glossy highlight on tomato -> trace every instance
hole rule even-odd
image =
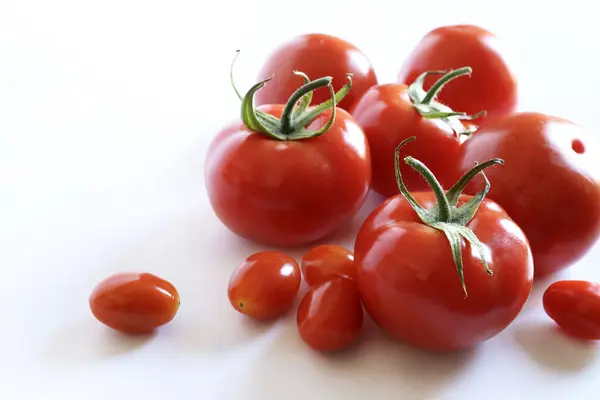
[[[584,340],[600,340],[600,284],[581,280],[562,280],[553,283],[545,291],[543,297],[543,307],[548,316],[569,335]]]
[[[180,297],[175,287],[169,282],[155,275],[148,273],[138,273],[128,272],[113,275],[100,282],[93,290],[89,299],[89,305],[92,313],[101,323],[115,330],[130,334],[143,334],[152,332],[157,328],[168,323],[175,317],[180,305]]]
[[[325,352],[338,351],[349,347],[358,341],[363,324],[363,309],[358,290],[354,281],[344,277],[335,277],[330,280],[325,281],[310,288],[303,298],[297,312],[297,319],[298,331],[301,338],[312,349]]]
[[[365,309],[377,324],[393,338],[423,349],[434,351],[454,351],[472,348],[503,331],[519,314],[530,293],[533,277],[533,260],[527,238],[517,224],[493,201],[485,198],[485,191],[475,197],[461,194],[465,184],[484,168],[490,170],[504,168],[492,165],[501,161],[494,158],[475,167],[446,192],[419,160],[407,156],[404,162],[418,169],[432,186],[429,192],[408,192],[400,177],[401,194],[390,198],[371,213],[359,231],[354,247],[357,282]]]
[[[228,299],[235,310],[256,320],[269,320],[281,316],[291,309],[296,298],[301,282],[301,271],[294,258],[281,252],[271,251],[263,251],[250,255],[233,272],[228,285]]]
[[[334,277],[347,277],[351,279],[355,279],[354,257],[353,253],[349,250],[342,246],[334,244],[323,244],[314,247],[304,254],[301,261],[301,268],[304,279],[308,285],[313,286],[321,283]]]
[[[597,241],[600,234],[600,147],[597,139],[577,125],[563,118],[536,112],[522,112],[486,122],[461,146],[458,161],[459,173],[463,173],[475,164],[491,157],[499,157],[506,161],[501,169],[491,169],[485,173],[492,184],[488,197],[498,203],[523,230],[528,238],[533,252],[536,277],[542,277],[565,269],[581,259]],[[482,189],[485,183],[482,177],[475,177],[464,192],[472,195]]]
[[[261,80],[273,77],[272,84],[267,86],[256,95],[256,105],[275,104],[284,104],[293,92],[303,83],[301,78],[292,73],[297,70],[307,74],[310,79],[326,76],[332,76],[336,91],[342,87],[347,74],[353,74],[353,90],[337,106],[347,111],[361,95],[370,87],[377,84],[377,78],[370,61],[357,47],[340,38],[324,34],[313,33],[301,35],[281,44],[278,48],[269,55],[261,69],[257,79]],[[329,100],[329,94],[324,89],[314,92],[314,102],[319,103]]]
[[[312,243],[334,232],[350,221],[365,201],[371,183],[371,163],[368,143],[363,131],[348,112],[328,104],[310,106],[306,103],[298,104],[301,99],[307,100],[317,87],[329,87],[333,99],[331,77],[324,77],[300,87],[300,95],[290,98],[286,104],[265,105],[257,109],[252,106],[253,96],[272,82],[261,82],[249,90],[242,103],[242,121],[237,120],[222,129],[213,139],[208,150],[205,163],[205,182],[210,203],[219,220],[232,232],[251,241],[272,246],[297,246]],[[334,96],[341,98],[351,90],[352,80],[346,79],[347,85]]]
[[[468,66],[474,70],[470,79],[460,80],[444,89],[439,96],[439,100],[453,109],[473,114],[486,109],[486,119],[510,114],[515,111],[518,101],[518,86],[513,64],[509,60],[506,49],[502,48],[503,44],[497,36],[487,30],[475,25],[450,25],[436,28],[425,35],[406,59],[398,78],[398,82],[410,85],[422,72],[437,70],[448,70]],[[434,81],[429,77],[424,88],[428,89]]]

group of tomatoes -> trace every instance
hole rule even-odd
[[[437,27],[422,38],[400,69],[397,82],[380,83],[368,58],[357,47],[337,37],[321,34],[304,34],[280,46],[264,63],[257,83],[242,95],[231,81],[241,103],[240,118],[225,127],[212,139],[205,162],[205,179],[209,202],[220,221],[234,234],[263,245],[284,247],[311,246],[299,262],[282,251],[265,251],[250,255],[235,269],[228,286],[228,299],[237,311],[260,320],[273,320],[293,309],[303,278],[309,287],[296,310],[299,336],[311,347],[324,352],[348,347],[359,338],[365,312],[390,336],[420,348],[437,351],[468,349],[500,333],[516,319],[530,294],[534,278],[547,277],[574,264],[588,253],[600,235],[600,182],[596,164],[600,151],[594,137],[566,119],[537,112],[518,112],[518,82],[505,56],[499,51],[494,34],[474,25]],[[152,274],[113,276],[98,286],[89,301],[95,316],[110,327],[128,332],[149,331],[170,321],[178,310],[179,296],[171,285]],[[547,314],[568,333],[579,338],[600,340],[600,286],[591,282],[561,280],[549,286],[542,301]],[[382,196],[381,204],[363,221],[352,250],[323,242],[353,219],[371,190]]]

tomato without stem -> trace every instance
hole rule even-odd
[[[236,121],[224,129],[213,139],[207,154],[205,168],[205,181],[209,199],[215,213],[231,231],[250,240],[269,245],[294,246],[314,242],[332,233],[350,221],[363,204],[369,191],[371,172],[369,147],[364,133],[350,114],[334,105],[350,91],[351,81],[333,97],[331,78],[325,77],[305,84],[291,97],[286,105],[266,105],[257,110],[252,105],[252,98],[266,83],[261,82],[249,90],[242,103],[242,122]],[[314,107],[308,107],[313,90],[327,86],[335,102],[330,101]]]
[[[297,295],[301,281],[301,271],[296,261],[290,256],[279,252],[269,251],[254,253],[244,260],[234,271],[230,279],[228,287],[228,299],[235,310],[257,320],[269,320],[280,316],[289,311],[292,307]]]
[[[353,253],[344,247],[332,244],[323,244],[312,248],[302,257],[301,264],[301,268],[304,279],[308,285],[313,286],[321,283],[334,277],[347,277],[351,279],[355,279],[354,258]]]
[[[477,118],[477,115],[470,116],[460,110],[455,111],[436,101],[436,97],[442,90],[455,84],[454,79],[471,73],[470,67],[464,67],[449,72],[439,78],[434,86],[427,93],[423,88],[423,81],[436,72],[425,72],[409,85],[401,84],[382,84],[371,87],[356,103],[351,112],[367,136],[372,160],[372,189],[385,197],[396,195],[398,191],[394,169],[394,156],[397,145],[405,139],[415,136],[417,140],[410,149],[410,155],[426,163],[444,187],[449,187],[455,182],[457,153],[461,142],[460,135],[470,133],[471,129],[466,128],[459,120]],[[408,190],[415,191],[429,190],[427,184],[419,174],[407,165],[400,165],[401,171]]]
[[[406,157],[405,162],[422,173],[432,187],[433,191],[410,194],[398,173],[401,194],[390,198],[376,209],[365,221],[358,234],[355,245],[356,278],[365,308],[375,322],[392,337],[424,349],[436,351],[451,351],[471,348],[503,331],[519,314],[531,290],[533,275],[533,263],[529,244],[523,232],[495,202],[485,198],[489,185],[474,197],[461,194],[467,182],[482,169],[501,169],[500,165],[487,168],[501,160],[493,159],[480,164],[467,173],[451,188],[445,192],[425,165],[411,157]]]
[[[351,346],[359,339],[361,329],[363,325],[363,310],[358,290],[354,281],[344,277],[336,277],[310,288],[302,300],[297,312],[297,324],[300,337],[310,347],[319,351],[337,351]]]
[[[89,305],[93,315],[106,326],[124,333],[135,334],[143,334],[152,332],[157,328],[170,322],[175,316],[179,308],[180,300],[177,290],[171,283],[150,273],[120,273],[111,276],[99,283],[93,290],[89,299]]]
[[[488,196],[503,207],[513,220],[522,228],[529,240],[533,253],[536,277],[545,276],[566,268],[583,257],[597,240],[600,232],[600,191],[598,170],[599,148],[593,137],[574,124],[564,119],[539,113],[527,112],[491,120],[486,123],[461,146],[458,161],[459,172],[464,172],[478,162],[494,157],[503,158],[507,164],[501,169],[492,169],[485,174],[493,183]],[[485,182],[479,177],[471,182],[464,193],[472,194],[484,188]]]
[[[563,280],[555,282],[548,287],[543,296],[543,307],[548,316],[558,324],[565,332],[574,337],[585,340],[600,340],[600,284],[578,280]]]
[[[439,100],[451,108],[472,114],[484,109],[490,118],[510,114],[515,110],[518,100],[518,87],[512,65],[508,62],[506,51],[502,51],[499,39],[490,32],[480,27],[471,25],[451,25],[437,28],[426,34],[408,57],[399,75],[398,82],[403,83],[410,83],[425,71],[454,69],[469,65],[474,71],[471,79],[457,81],[456,84],[450,85],[439,95]],[[432,85],[432,80],[427,80],[425,87]]]
[[[332,76],[335,90],[340,90],[347,74],[353,74],[353,90],[339,104],[340,108],[348,110],[358,97],[370,87],[377,84],[377,78],[369,59],[354,45],[334,36],[323,34],[306,34],[295,37],[291,40],[280,45],[266,60],[259,74],[259,81],[273,76],[273,84],[268,86],[257,94],[256,99],[258,105],[285,103],[290,96],[300,85],[302,79],[292,73],[296,71],[302,71],[312,79],[325,76]],[[329,99],[326,90],[314,93],[314,101],[320,103]]]

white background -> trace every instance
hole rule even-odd
[[[212,214],[204,192],[203,165],[207,143],[225,123],[239,114],[239,103],[228,83],[229,66],[236,49],[243,49],[237,67],[238,83],[244,90],[252,84],[262,59],[280,42],[300,33],[321,32],[337,35],[357,45],[371,58],[381,82],[394,81],[405,56],[426,32],[442,24],[476,23],[500,35],[521,67],[522,110],[537,110],[569,118],[592,130],[597,129],[597,94],[600,88],[600,26],[584,1],[392,1],[280,1],[165,1],[1,0],[0,13],[0,398],[8,400],[183,399],[334,399],[503,399],[507,398],[576,399],[597,395],[600,360],[598,346],[575,343],[557,332],[541,310],[540,297],[546,282],[537,286],[523,314],[502,334],[468,354],[433,357],[388,340],[370,326],[362,345],[344,355],[325,357],[309,351],[297,337],[293,316],[270,327],[256,327],[234,312],[227,302],[226,287],[230,272],[245,256],[261,248],[232,236]],[[90,315],[87,300],[93,286],[108,275],[125,270],[147,270],[175,283],[183,299],[177,318],[149,340],[126,339],[104,328]],[[597,249],[563,276],[600,280]],[[337,242],[350,246],[354,232],[342,232]],[[371,199],[356,220],[355,229],[374,203]]]

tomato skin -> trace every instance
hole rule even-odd
[[[272,251],[264,251],[250,255],[235,269],[231,276],[228,287],[228,299],[235,310],[254,319],[264,321],[276,318],[289,311],[292,307],[297,295],[301,281],[301,271],[294,258],[283,253]]]
[[[574,337],[585,340],[600,340],[600,284],[578,280],[563,280],[555,282],[548,287],[544,293],[543,298],[543,307],[548,316],[556,322],[565,332]]]
[[[346,75],[352,72],[352,88],[348,94],[338,105],[342,109],[348,110],[360,95],[373,85],[377,84],[377,78],[370,61],[357,47],[335,36],[314,33],[301,35],[281,44],[266,60],[259,73],[258,80],[262,80],[273,77],[272,81],[256,94],[256,105],[275,104],[284,104],[290,96],[303,82],[301,77],[292,73],[295,69],[308,75],[311,80],[326,76],[332,76],[335,92],[347,83]],[[329,91],[322,89],[314,92],[312,104],[319,104],[330,99]]]
[[[435,70],[447,70],[470,66],[473,70],[471,78],[458,79],[442,91],[438,97],[439,101],[458,111],[474,114],[485,109],[489,118],[513,113],[518,103],[518,87],[512,65],[508,64],[506,52],[500,50],[498,38],[490,32],[480,27],[472,25],[451,25],[437,28],[426,34],[408,57],[398,77],[398,83],[410,84],[423,72]],[[425,82],[425,90],[429,89],[434,79],[430,76]]]
[[[93,290],[89,299],[89,304],[92,314],[103,324],[118,331],[129,334],[143,334],[152,332],[157,328],[170,322],[175,316],[179,308],[180,298],[176,288],[169,282],[155,275],[148,273],[137,273],[129,272],[115,274],[101,281]]]
[[[486,171],[486,175],[492,184],[488,197],[500,204],[525,233],[532,247],[536,277],[546,276],[566,268],[583,257],[596,241],[600,233],[600,191],[597,161],[600,157],[599,147],[592,136],[567,120],[539,113],[525,112],[488,121],[471,137],[461,147],[458,160],[459,173],[463,173],[474,165],[475,161],[483,161],[491,157],[500,157],[506,162],[504,166]],[[465,193],[472,194],[484,187],[484,180],[479,176],[471,181]]]
[[[355,262],[358,285],[365,309],[377,324],[392,337],[423,349],[434,351],[453,351],[471,348],[501,332],[517,317],[530,293],[533,277],[533,263],[527,239],[519,228],[495,202],[485,199],[472,220],[467,225],[489,250],[487,262],[494,275],[488,275],[470,244],[463,242],[462,248],[463,268],[468,295],[465,299],[448,241],[444,233],[422,223],[404,197],[398,195],[388,199],[368,217],[359,231],[355,244]],[[418,192],[412,194],[418,202],[428,209],[436,202],[432,192]],[[470,196],[461,195],[458,206],[467,202]]]
[[[413,136],[417,138],[408,150],[408,154],[424,162],[438,179],[444,188],[449,188],[455,183],[456,161],[460,140],[447,124],[439,120],[423,118],[419,112],[415,109],[407,92],[409,86],[402,84],[381,84],[370,88],[356,103],[351,112],[367,136],[372,160],[372,189],[387,198],[399,194],[395,175],[394,158],[397,145],[405,139]],[[400,166],[405,184],[410,191],[426,191],[430,189],[422,176],[407,165],[402,162]],[[460,78],[447,85],[448,89],[457,82],[464,78]]]
[[[342,277],[336,277],[310,288],[303,298],[297,312],[297,324],[300,337],[308,346],[317,351],[328,352],[341,350],[350,346],[358,341],[363,323],[363,309],[356,284],[353,280]]]
[[[334,277],[347,277],[351,279],[355,279],[354,257],[353,253],[349,250],[339,245],[331,244],[325,244],[316,246],[311,249],[302,257],[301,266],[302,273],[305,281],[310,287],[321,283]]]
[[[209,199],[215,213],[228,229],[242,237],[265,245],[296,246],[314,242],[334,232],[348,222],[362,206],[368,193],[371,180],[370,154],[366,137],[352,116],[343,110],[337,109],[334,125],[321,136],[295,141],[278,141],[249,130],[240,122],[235,122],[218,134],[213,140],[207,153],[205,168],[205,181]],[[331,109],[318,116],[306,129],[317,130],[327,122],[331,115]],[[270,105],[259,109],[280,118],[283,109],[283,105]]]

